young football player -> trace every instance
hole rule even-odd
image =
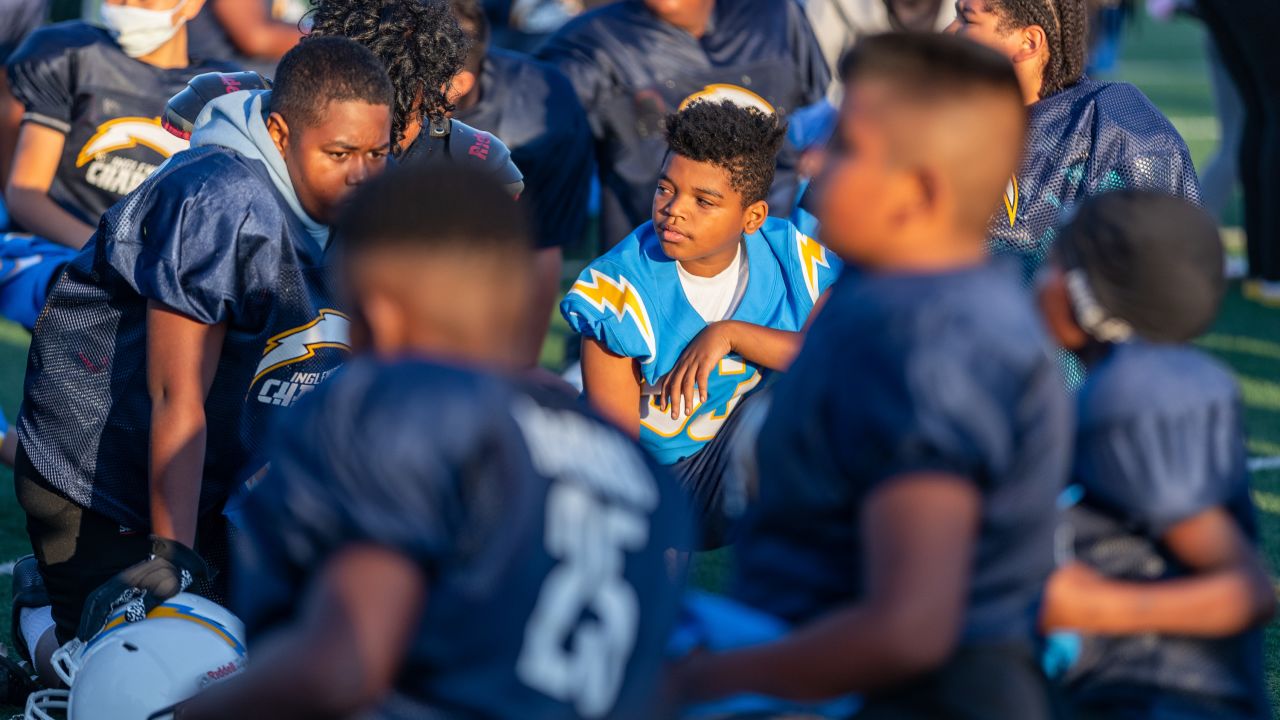
[[[1239,389],[1227,368],[1185,343],[1210,328],[1224,291],[1222,247],[1214,218],[1186,201],[1146,191],[1118,191],[1087,200],[1057,240],[1040,292],[1047,323],[1058,340],[1090,361],[1090,374],[1079,394],[1074,482],[1084,491],[1079,505],[1067,514],[1079,562],[1060,567],[1048,584],[1043,613],[1046,628],[1079,630],[1084,638],[1080,659],[1063,680],[1076,717],[1101,718],[1271,718],[1264,677],[1262,628],[1275,609],[1275,592],[1257,548],[1258,536],[1251,499]]]
[[[1015,267],[987,260],[985,226],[1021,151],[1026,118],[1016,78],[1007,61],[988,49],[945,34],[890,34],[864,39],[845,60],[846,97],[820,214],[831,249],[862,272],[843,274],[811,328],[800,355],[777,385],[758,440],[759,490],[738,545],[735,597],[790,624],[793,630],[777,641],[731,652],[694,654],[677,667],[677,686],[694,701],[745,692],[807,701],[860,692],[866,702],[858,718],[1049,718],[1046,682],[1038,667],[1035,610],[1054,561],[1055,502],[1067,474],[1071,435],[1070,406],[1045,334]]]
[[[601,189],[601,246],[611,248],[648,217],[652,190],[659,177],[667,149],[663,141],[663,119],[697,97],[728,98],[784,115],[822,99],[831,75],[799,1],[787,0],[637,0],[611,3],[579,15],[559,29],[537,52],[537,56],[557,66],[572,82],[590,120],[595,142]],[[775,213],[787,214],[798,192],[795,175],[796,153],[789,146],[778,158],[777,181],[768,199]]]
[[[7,62],[10,90],[26,109],[4,198],[14,219],[23,229],[70,248],[80,248],[92,235],[103,212],[134,189],[168,157],[187,147],[187,142],[168,134],[158,120],[167,100],[182,89],[190,78],[203,72],[235,70],[227,63],[206,61],[189,57],[186,22],[200,11],[206,0],[101,0],[102,29],[77,20],[44,27],[30,35]]]
[[[359,44],[336,38],[305,43],[282,59],[273,91],[241,91],[209,102],[196,125],[192,150],[174,158],[105,216],[99,232],[57,280],[33,334],[20,419],[15,486],[48,598],[58,641],[91,637],[109,610],[128,601],[140,612],[207,576],[200,552],[216,567],[224,564],[225,527],[220,510],[230,490],[262,467],[257,452],[266,422],[319,384],[342,363],[348,352],[348,317],[336,309],[326,274],[329,227],[341,200],[357,185],[382,168],[389,150],[392,88],[378,59]],[[24,650],[45,646],[35,609],[25,609],[21,621]],[[18,597],[35,594],[15,586]]]
[[[560,305],[569,325],[582,336],[582,370],[585,395],[592,405],[634,437],[663,464],[670,466],[694,497],[709,542],[724,541],[723,486],[736,410],[774,371],[785,370],[799,348],[807,318],[838,273],[839,261],[784,219],[768,217],[767,195],[774,175],[775,158],[785,130],[775,115],[727,101],[699,100],[667,119],[666,132],[669,148],[652,201],[652,219],[584,270]]]
[[[410,166],[394,169],[359,191],[337,229],[344,242],[343,272],[365,355],[303,403],[279,435],[269,474],[249,496],[235,604],[246,623],[253,660],[249,669],[178,710],[177,718],[462,717],[566,719],[663,717],[658,681],[662,649],[674,621],[679,589],[663,558],[669,548],[686,547],[692,533],[688,508],[677,484],[622,433],[583,411],[574,398],[501,377],[520,366],[510,341],[525,320],[524,293],[533,281],[532,248],[517,207],[498,183],[478,169]]]
[[[957,18],[949,30],[995,49],[1013,63],[1029,111],[1029,130],[1023,162],[1007,184],[1003,206],[994,214],[989,230],[995,251],[1016,254],[1024,260],[1028,281],[1046,257],[1065,209],[1086,197],[1119,188],[1151,189],[1199,202],[1200,194],[1198,179],[1187,146],[1175,128],[1139,90],[1129,84],[1092,81],[1083,75],[1086,61],[1089,6],[1088,0],[957,0]]]
[[[468,92],[457,100],[454,118],[501,138],[511,150],[511,159],[524,176],[525,189],[521,199],[530,203],[534,237],[538,250],[535,256],[536,280],[527,335],[531,344],[527,352],[532,361],[538,358],[561,289],[562,245],[578,245],[586,231],[594,159],[590,128],[570,82],[555,69],[521,54],[489,46],[490,28],[483,8],[477,0],[451,0],[452,11],[473,43],[464,68],[474,79]]]
[[[517,197],[524,187],[523,177],[511,160],[511,153],[500,139],[448,117],[456,108],[456,101],[469,92],[477,77],[464,66],[471,43],[452,13],[448,0],[318,0],[310,17],[313,24],[309,37],[336,36],[348,37],[370,48],[383,62],[396,90],[393,120],[393,141],[399,161],[458,162],[481,166]]]

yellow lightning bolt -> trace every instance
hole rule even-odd
[[[825,249],[820,243],[797,230],[795,230],[797,248],[806,287],[810,295],[812,302],[816,302],[819,295],[818,266],[830,268]]]
[[[1004,204],[1011,227],[1015,226],[1019,200],[1019,188],[1016,175],[1014,175],[1006,189],[1004,200]]]
[[[646,344],[650,355],[643,362],[648,363],[656,359],[655,340],[649,317],[643,301],[633,285],[624,277],[619,276],[616,281],[594,269],[590,269],[591,281],[578,280],[570,290],[570,294],[578,294],[598,310],[610,309],[620,321],[626,315],[630,315]]]

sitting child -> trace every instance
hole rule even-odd
[[[798,350],[807,318],[841,268],[837,258],[786,220],[768,217],[767,196],[785,129],[775,115],[725,102],[697,101],[667,119],[666,132],[670,147],[654,197],[651,220],[585,269],[560,306],[569,325],[583,336],[582,365],[585,394],[594,407],[635,437],[662,463],[670,466],[693,497],[709,545],[725,541],[724,478],[736,411],[773,371],[785,370]]]
[[[1257,549],[1258,536],[1250,496],[1239,389],[1226,369],[1186,343],[1213,323],[1224,289],[1222,248],[1214,219],[1188,202],[1149,191],[1126,190],[1090,198],[1056,243],[1052,264],[1041,284],[1041,306],[1055,337],[1089,363],[1089,376],[1079,393],[1077,442],[1073,479],[1084,492],[1068,517],[1078,560],[1059,569],[1048,584],[1042,620],[1047,629],[1075,629],[1084,634],[1080,658],[1063,679],[1067,697],[1080,718],[1270,718],[1263,675],[1263,626],[1275,608],[1274,592]]]

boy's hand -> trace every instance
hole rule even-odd
[[[112,614],[121,608],[125,608],[127,622],[141,621],[153,609],[174,596],[184,591],[194,582],[209,578],[210,572],[204,560],[193,550],[174,540],[152,536],[152,552],[149,558],[126,569],[94,591],[86,601],[77,634],[80,640],[87,641],[99,632]]]
[[[1078,623],[1077,618],[1096,600],[1099,589],[1107,585],[1107,578],[1095,570],[1078,561],[1072,561],[1058,568],[1050,577],[1046,586],[1041,615],[1041,628],[1047,631],[1066,629],[1073,629]]]
[[[732,321],[721,321],[710,324],[688,344],[671,370],[662,380],[659,394],[660,410],[670,413],[672,419],[678,419],[682,409],[685,415],[690,414],[694,405],[695,391],[701,402],[707,401],[707,387],[711,372],[725,356],[733,352]],[[683,406],[677,405],[677,398],[683,398]]]

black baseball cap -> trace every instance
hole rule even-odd
[[[1086,199],[1060,234],[1053,251],[1062,268],[1077,321],[1088,334],[1102,342],[1121,342],[1136,336],[1152,342],[1183,343],[1207,331],[1216,317],[1225,291],[1224,252],[1216,221],[1200,207],[1183,199],[1152,191],[1119,190]]]

